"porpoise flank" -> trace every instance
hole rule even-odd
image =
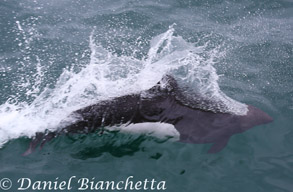
[[[110,100],[102,101],[96,104],[74,111],[71,115],[78,119],[72,124],[63,128],[58,131],[46,133],[36,133],[36,135],[32,140],[28,149],[23,155],[27,155],[34,151],[40,143],[41,149],[45,143],[60,134],[75,133],[90,133],[102,128],[100,127],[128,124],[134,124],[148,122],[161,122],[173,125],[180,134],[178,141],[188,143],[214,143],[208,152],[215,153],[221,151],[226,145],[230,137],[237,133],[241,133],[255,126],[272,122],[273,120],[269,115],[254,106],[248,105],[248,112],[244,115],[237,115],[230,113],[205,110],[195,104],[191,106],[187,105],[180,99],[184,97],[174,78],[167,74],[160,82],[150,89],[136,94],[132,94],[119,97]],[[209,101],[201,98],[196,99],[202,103],[211,103],[215,101]]]

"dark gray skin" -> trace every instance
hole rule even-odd
[[[78,119],[74,124],[67,126],[56,132],[51,132],[46,134],[42,133],[37,133],[35,137],[32,141],[28,150],[22,155],[29,155],[41,142],[41,148],[48,141],[60,134],[75,133],[88,133],[93,132],[102,127],[107,126],[135,123],[152,122],[162,122],[172,124],[180,134],[180,142],[191,143],[214,143],[208,152],[215,153],[221,151],[226,145],[230,137],[237,133],[241,133],[255,126],[272,122],[273,120],[270,116],[261,110],[253,106],[249,105],[247,114],[242,116],[228,113],[210,111],[201,109],[199,105],[188,106],[181,101],[184,100],[180,90],[177,85],[176,81],[170,76],[166,76],[163,78],[166,82],[163,87],[160,82],[152,88],[146,91],[140,93],[119,97],[80,109],[71,114]],[[211,104],[213,101],[206,101],[202,98],[198,98],[199,103],[204,103]]]

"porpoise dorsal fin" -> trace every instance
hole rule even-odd
[[[173,93],[178,90],[178,88],[177,81],[170,75],[164,75],[162,78],[156,85],[149,89],[141,92],[141,96],[144,98],[152,98],[153,96],[157,96],[164,93],[167,94],[165,93],[169,94],[173,92]]]
[[[217,109],[220,107],[221,103],[217,101],[210,100],[202,96],[200,93],[192,92],[186,87],[181,85],[182,86],[179,86],[177,80],[171,75],[167,74],[162,77],[162,78],[157,84],[148,90],[142,92],[141,96],[143,97],[141,98],[152,98],[156,96],[162,95],[164,94],[173,95],[177,102],[178,103],[187,107],[188,107],[205,111],[219,112],[222,111]],[[222,106],[223,109],[226,106]]]

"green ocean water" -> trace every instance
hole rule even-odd
[[[0,178],[10,178],[13,184],[9,191],[17,191],[18,178],[29,178],[33,181],[57,181],[67,180],[72,176],[98,181],[125,181],[129,176],[133,176],[133,181],[142,181],[146,179],[166,182],[166,191],[203,192],[213,191],[274,192],[293,191],[293,117],[293,2],[289,0],[231,0],[183,1],[179,0],[151,1],[137,1],[133,0],[117,1],[92,0],[86,1],[64,0],[60,1],[0,0],[0,140],[3,145],[0,150]],[[103,86],[98,84],[96,89],[88,89],[86,82],[92,80],[92,75],[82,75],[83,69],[94,70],[94,64],[105,60],[111,64],[124,62],[125,67],[112,78],[123,77],[135,70],[130,67],[148,57],[152,39],[161,34],[166,34],[170,28],[174,29],[174,35],[197,47],[204,47],[204,52],[200,54],[199,63],[212,64],[219,78],[217,82],[221,90],[230,97],[240,102],[257,106],[275,119],[272,123],[256,127],[244,133],[233,136],[224,150],[215,154],[206,154],[211,144],[187,144],[174,142],[145,135],[135,135],[116,132],[62,136],[56,138],[45,145],[43,149],[24,157],[20,155],[29,147],[30,137],[39,129],[54,128],[54,121],[69,108],[93,102],[94,97],[100,98],[103,93],[114,88],[108,87],[100,92],[94,92]],[[98,45],[109,53],[107,59],[103,51],[99,52]],[[72,87],[64,90],[60,88],[67,83]],[[70,191],[78,191],[76,186]],[[198,82],[205,82],[204,77]],[[86,89],[78,89],[84,85]]]

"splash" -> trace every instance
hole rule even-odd
[[[125,56],[117,56],[105,49],[97,43],[94,37],[95,31],[90,35],[89,46],[91,53],[89,63],[83,67],[82,71],[76,72],[69,69],[65,69],[58,79],[54,88],[44,88],[41,92],[39,86],[41,82],[44,74],[40,60],[36,66],[37,73],[31,85],[32,89],[28,89],[26,95],[34,95],[34,99],[31,103],[21,102],[15,102],[11,99],[0,106],[0,145],[8,141],[22,136],[33,137],[37,131],[55,130],[63,126],[67,123],[71,123],[75,120],[68,118],[69,114],[78,109],[103,100],[128,94],[135,93],[148,89],[160,81],[164,74],[171,74],[178,82],[181,88],[186,88],[184,97],[187,105],[192,105],[197,101],[192,99],[196,95],[207,100],[215,101],[216,105],[205,102],[205,100],[200,100],[204,109],[216,112],[218,111],[243,115],[247,112],[247,106],[228,97],[221,91],[217,82],[218,76],[214,67],[215,59],[221,55],[217,48],[207,52],[206,45],[196,46],[185,41],[182,37],[174,35],[174,24],[166,32],[155,37],[151,40],[150,47],[147,57],[141,60]],[[18,23],[19,30],[23,30],[19,24]]]

